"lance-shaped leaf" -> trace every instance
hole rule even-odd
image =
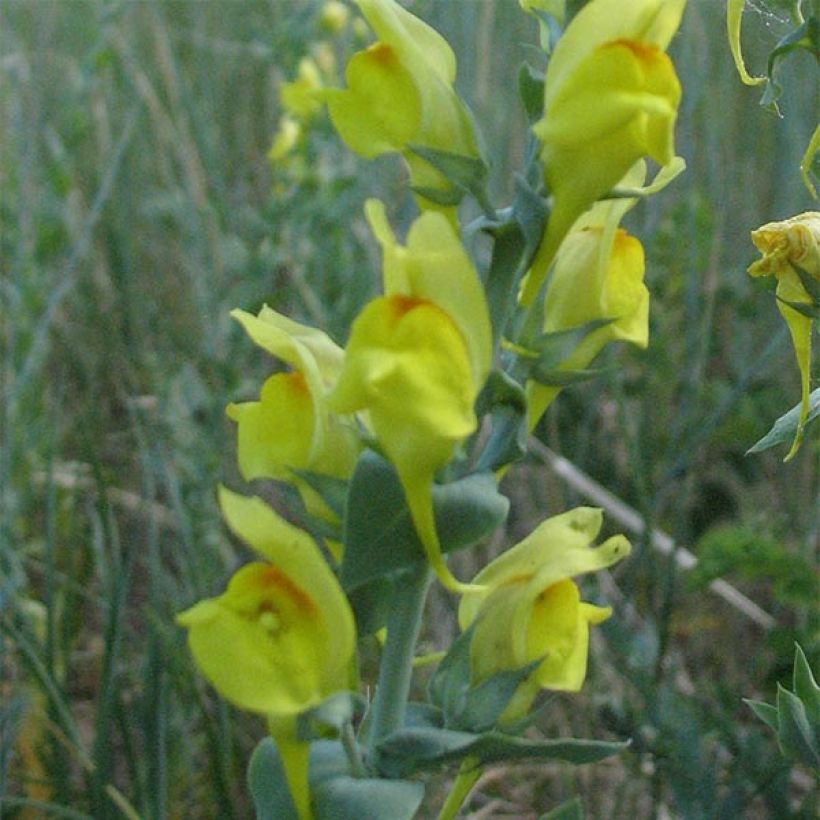
[[[801,647],[795,644],[795,655],[793,673],[793,693],[778,684],[775,705],[751,700],[744,700],[754,713],[776,733],[782,753],[788,757],[799,761],[810,768],[820,771],[820,690]]]
[[[468,757],[479,765],[507,761],[560,760],[578,765],[597,762],[622,751],[628,747],[628,743],[576,739],[546,740],[529,740],[495,731],[479,734],[449,730],[425,729],[405,729],[388,736],[379,746],[379,763],[384,775],[391,777],[407,776],[416,772],[439,768],[443,765],[463,760]]]
[[[776,420],[774,424],[767,434],[747,450],[747,454],[761,452],[772,447],[793,442],[795,439],[800,422],[802,406],[798,404],[782,416]],[[820,387],[809,395],[809,411],[803,424],[804,432],[820,415]]]

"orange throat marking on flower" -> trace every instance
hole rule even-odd
[[[638,62],[645,70],[649,70],[660,63],[669,62],[669,56],[656,46],[638,41],[623,38],[607,42],[600,47],[603,48],[615,48],[622,47],[628,49],[635,57]]]
[[[274,629],[279,627],[279,614],[284,607],[276,606],[276,599],[284,599],[291,607],[302,615],[311,618],[315,617],[317,613],[316,603],[307,594],[276,567],[272,566],[266,568],[257,576],[257,583],[262,597],[255,610],[255,616],[264,626]]]
[[[304,374],[300,371],[296,370],[287,374],[287,382],[293,393],[308,395],[309,392]]]
[[[376,42],[367,49],[368,54],[385,67],[389,67],[397,62],[397,57],[392,47],[385,43],[381,42]]]
[[[390,317],[394,322],[398,322],[408,313],[418,307],[424,305],[429,305],[433,306],[433,303],[421,298],[403,295],[395,295],[387,298],[387,303]]]

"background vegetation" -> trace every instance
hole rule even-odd
[[[4,817],[248,817],[243,768],[264,727],[224,706],[195,673],[173,613],[217,590],[244,556],[220,525],[213,492],[219,480],[240,488],[225,403],[252,397],[271,366],[227,316],[233,306],[254,310],[263,302],[325,328],[342,342],[354,312],[375,288],[379,260],[360,213],[366,195],[387,197],[399,222],[411,215],[398,162],[361,163],[348,155],[320,117],[295,159],[272,169],[266,157],[279,117],[278,88],[321,34],[314,2],[292,0],[164,1],[6,0],[0,8],[0,389],[0,814]],[[672,53],[685,88],[677,144],[690,169],[660,196],[634,210],[630,227],[646,244],[653,304],[651,349],[616,351],[609,376],[563,393],[538,432],[544,442],[639,511],[649,531],[659,527],[702,560],[687,574],[634,533],[636,556],[600,593],[617,607],[595,651],[591,678],[582,695],[549,701],[542,722],[545,731],[634,738],[632,751],[611,762],[572,771],[558,768],[488,772],[470,805],[476,816],[530,816],[578,792],[590,817],[811,817],[811,780],[782,760],[773,737],[740,702],[743,695],[767,699],[791,667],[793,640],[817,652],[816,567],[820,526],[820,450],[816,436],[787,467],[776,452],[745,458],[744,453],[799,396],[798,377],[772,293],[743,273],[753,257],[749,229],[813,207],[796,169],[820,109],[817,74],[806,52],[788,61],[781,120],[757,107],[757,92],[739,84],[725,42],[722,1],[692,0]],[[449,37],[459,56],[460,87],[485,133],[499,203],[503,202],[528,139],[514,78],[538,31],[513,0],[420,0],[412,7]],[[547,515],[586,499],[535,459],[508,477],[516,537]],[[787,25],[757,3],[744,23],[749,63],[759,65]],[[737,585],[774,617],[765,629],[708,591],[717,576]],[[357,44],[349,28],[332,42],[338,62]],[[440,625],[424,637],[432,648],[448,638]],[[454,605],[443,593],[430,604],[444,614]]]

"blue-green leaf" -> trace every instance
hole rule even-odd
[[[313,809],[316,820],[412,820],[418,809],[424,796],[424,786],[418,782],[342,776],[326,780],[317,785],[313,793]]]
[[[345,550],[340,574],[342,585],[349,591],[361,585],[413,566],[427,560],[411,518],[397,473],[389,462],[372,451],[366,451],[360,458],[350,484],[345,522]],[[497,528],[505,519],[509,504],[508,500],[498,492],[494,477],[489,473],[475,473],[450,484],[433,486],[433,504],[442,551],[447,552],[473,545]]]
[[[495,731],[479,734],[449,730],[421,729],[406,729],[389,735],[379,746],[379,766],[385,775],[393,777],[405,776],[419,771],[438,768],[445,764],[462,760],[466,757],[475,758],[477,765],[514,760],[561,760],[576,764],[596,762],[624,750],[630,744],[624,743],[577,739],[548,740],[538,741],[516,737]]]
[[[820,731],[820,688],[815,679],[802,648],[795,643],[795,656],[793,670],[793,692],[804,703],[810,723],[815,727],[815,731]]]
[[[782,749],[785,754],[797,760],[814,769],[820,769],[820,746],[818,742],[816,727],[811,726],[804,704],[796,695],[778,685],[777,701],[777,708],[779,720],[778,738]]]
[[[757,701],[749,699],[742,699],[752,710],[756,716],[770,727],[773,731],[777,732],[779,728],[779,721],[777,708],[770,704],[761,701]]]
[[[297,811],[290,794],[280,756],[275,744],[271,738],[265,738],[256,747],[251,757],[247,772],[248,784],[256,813],[257,820],[298,820]]]
[[[747,454],[760,452],[780,444],[790,444],[794,439],[796,433],[800,415],[800,404],[798,404],[778,419],[766,435],[747,450]],[[809,412],[804,429],[808,429],[808,426],[820,416],[820,387],[811,393],[809,399]]]
[[[476,411],[479,416],[490,414],[490,434],[477,462],[477,470],[495,471],[521,458],[526,452],[528,433],[526,413],[526,397],[523,387],[507,374],[499,370],[493,370],[490,375],[476,402]]]
[[[544,658],[539,658],[522,668],[503,670],[488,678],[466,692],[463,707],[456,719],[458,726],[476,732],[483,732],[495,726],[521,683],[525,681],[540,664]]]
[[[475,623],[456,638],[430,680],[428,686],[428,699],[443,711],[446,725],[451,725],[463,708],[465,697],[470,684],[470,645],[475,627]]]
[[[456,190],[451,196],[435,189],[421,188],[414,188],[414,192],[443,205],[457,205],[464,193],[472,194],[482,205],[486,200],[486,187],[488,175],[488,167],[481,158],[466,156],[424,146],[410,144],[408,148],[443,174]]]
[[[544,75],[534,69],[525,62],[520,68],[518,76],[518,89],[528,120],[532,123],[539,119],[543,114],[544,96]]]

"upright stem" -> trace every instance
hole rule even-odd
[[[449,794],[438,816],[438,820],[454,820],[458,812],[481,773],[481,769],[476,758],[468,757],[463,761]]]
[[[388,619],[386,640],[381,660],[378,685],[374,701],[368,743],[368,749],[371,760],[375,759],[377,746],[383,739],[403,726],[412,673],[414,650],[421,623],[421,617],[432,573],[426,562],[409,572],[397,589],[396,601]]]

